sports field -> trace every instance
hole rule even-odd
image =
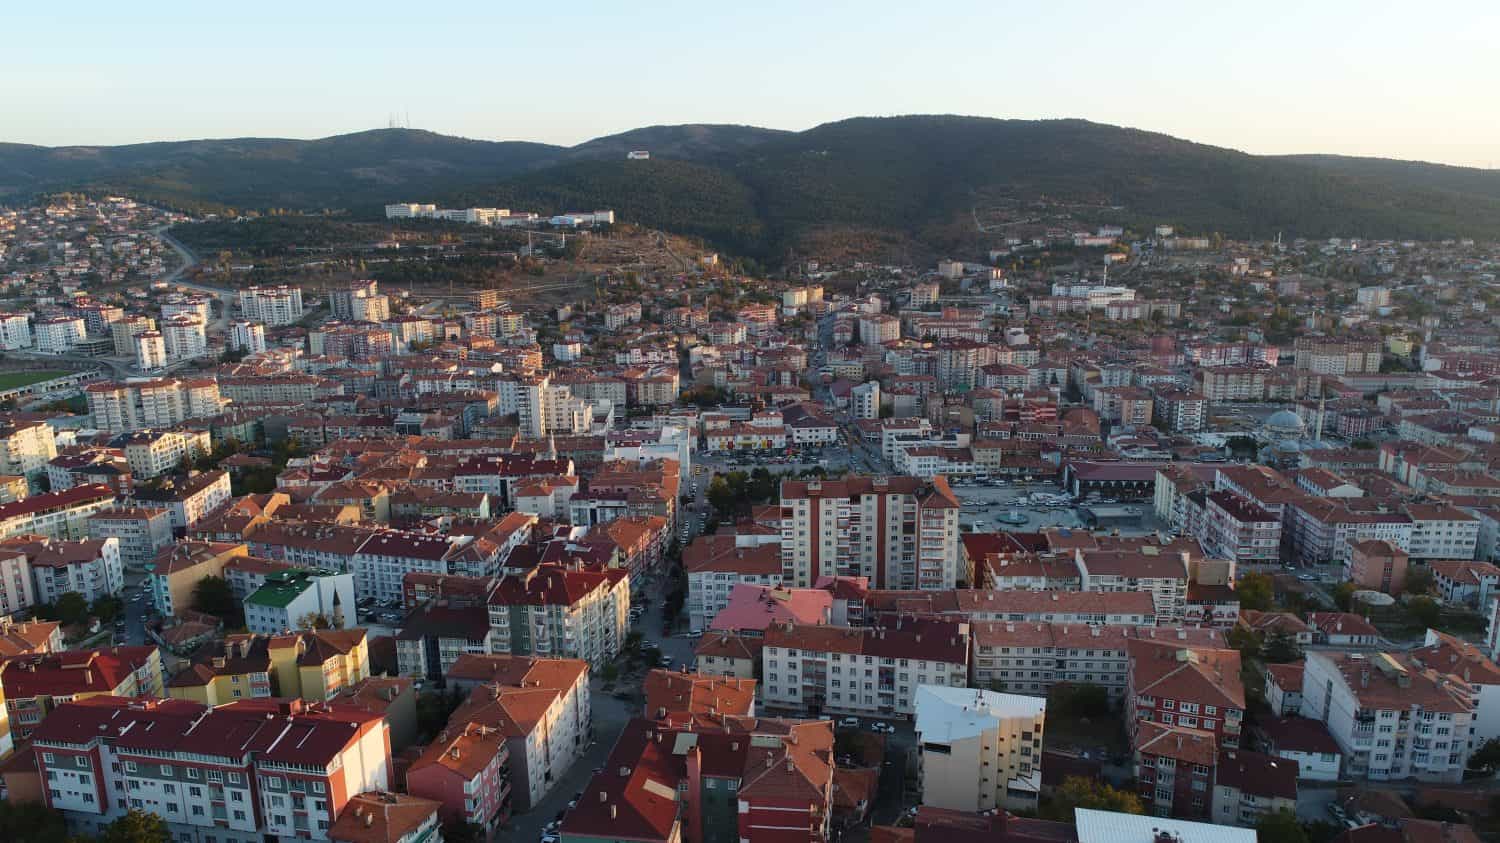
[[[0,391],[8,390],[26,386],[70,374],[64,370],[36,370],[34,371],[10,372],[0,372]]]

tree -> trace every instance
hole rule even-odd
[[[1340,611],[1349,612],[1353,604],[1353,595],[1357,588],[1352,582],[1340,582],[1333,590],[1333,598],[1336,605]]]
[[[1282,664],[1300,660],[1303,655],[1293,635],[1285,630],[1276,629],[1269,633],[1262,648],[1262,654],[1265,662]]]
[[[85,622],[89,615],[89,605],[86,599],[78,592],[69,591],[59,597],[53,609],[57,620],[65,626],[71,626]]]
[[[1407,612],[1413,619],[1427,628],[1434,628],[1439,622],[1441,614],[1441,609],[1437,602],[1429,597],[1419,596],[1410,599],[1406,604]]]
[[[0,839],[17,843],[64,843],[72,839],[67,831],[63,815],[39,802],[0,801]]]
[[[167,824],[160,816],[131,808],[127,813],[107,825],[98,839],[100,843],[163,843],[171,839]]]
[[[1468,768],[1476,770],[1500,768],[1500,739],[1493,738],[1487,741],[1471,754],[1468,763]]]
[[[1292,810],[1282,809],[1272,813],[1264,815],[1256,825],[1258,839],[1280,843],[1310,843],[1308,835]]]
[[[332,625],[327,616],[316,612],[309,612],[298,618],[296,624],[298,629],[305,630],[316,630],[330,629]]]
[[[1271,610],[1274,594],[1274,585],[1271,577],[1265,573],[1250,572],[1241,576],[1235,588],[1241,610],[1267,611]]]
[[[1431,594],[1434,589],[1435,583],[1433,574],[1429,567],[1408,567],[1401,591],[1408,594],[1421,595]]]
[[[1065,779],[1043,811],[1044,818],[1060,821],[1071,821],[1078,807],[1141,815],[1146,812],[1141,797],[1131,792],[1114,788],[1101,781],[1073,775]]]
[[[124,604],[120,598],[111,596],[101,596],[95,600],[88,610],[104,624],[112,623],[124,614]]]
[[[227,581],[222,578],[209,576],[202,579],[195,585],[193,593],[193,608],[198,611],[220,617],[232,616],[238,614],[239,606]]]
[[[1064,683],[1055,684],[1049,694],[1048,708],[1064,715],[1075,717],[1103,717],[1109,715],[1111,708],[1107,690],[1100,686],[1088,683]]]

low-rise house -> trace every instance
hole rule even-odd
[[[1297,784],[1299,776],[1299,765],[1297,761],[1243,749],[1225,749],[1220,752],[1216,766],[1212,804],[1212,817],[1214,822],[1222,825],[1252,827],[1265,817],[1281,811],[1295,813],[1297,806]]]
[[[1340,612],[1315,612],[1308,615],[1308,623],[1315,631],[1317,643],[1335,646],[1360,647],[1372,647],[1379,646],[1381,639],[1379,631],[1366,619],[1356,614]]]
[[[699,673],[745,679],[753,679],[759,677],[764,638],[723,631],[711,631],[703,635],[695,649],[696,668]]]
[[[1252,731],[1262,752],[1297,763],[1298,778],[1313,781],[1338,781],[1341,773],[1342,751],[1323,723],[1307,718],[1292,716],[1271,718],[1258,722]]]

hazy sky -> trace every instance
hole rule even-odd
[[[1020,118],[1077,117],[1146,129],[1257,153],[1328,152],[1500,167],[1500,1],[1426,3],[1326,0],[1295,2],[1084,2],[763,0],[755,3],[510,0],[419,2],[122,3],[76,0],[66,3],[6,4],[0,19],[0,141],[61,145],[233,136],[317,137],[385,126],[391,113],[410,114],[411,126],[466,137],[572,143],[642,125],[725,121],[796,130],[857,115],[948,113]]]

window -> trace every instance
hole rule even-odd
[[[201,778],[201,770],[193,767],[187,767],[187,778],[193,780],[197,780]]]
[[[325,783],[321,781],[314,781],[312,784],[312,792],[320,794],[325,793]]]
[[[76,756],[75,759],[76,766],[83,768],[89,767],[89,759],[85,756]]]
[[[55,757],[53,753],[47,752],[43,754],[43,761],[48,764],[51,764],[55,762]]]

